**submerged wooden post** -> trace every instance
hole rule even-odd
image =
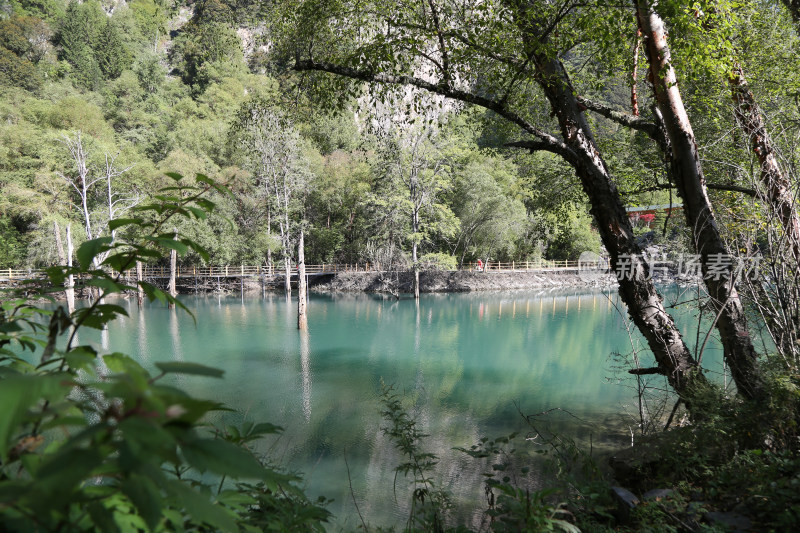
[[[308,326],[307,317],[307,306],[306,293],[307,289],[305,268],[304,255],[304,232],[301,228],[298,246],[298,330],[307,330]]]

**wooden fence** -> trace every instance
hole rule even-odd
[[[262,265],[227,265],[225,266],[179,266],[176,273],[177,277],[185,278],[198,277],[254,277],[282,275],[283,265],[274,265],[270,267]],[[525,261],[497,262],[491,261],[479,266],[475,263],[466,264],[459,270],[464,271],[504,272],[543,272],[565,270],[575,270],[579,268],[579,261]],[[375,272],[386,271],[379,265],[364,263],[345,264],[306,264],[306,274],[313,275],[342,272]],[[0,269],[0,283],[5,283],[43,277],[44,273],[42,269]],[[160,267],[146,266],[143,270],[143,278],[168,278],[170,274],[169,267]],[[125,272],[125,277],[135,278],[135,269]],[[292,268],[293,275],[298,271],[295,264]]]

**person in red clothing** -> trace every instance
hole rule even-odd
[[[482,260],[479,258],[477,261],[477,270],[482,271],[484,270]]]

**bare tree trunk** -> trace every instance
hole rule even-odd
[[[307,290],[305,276],[304,241],[304,232],[302,228],[300,231],[298,247],[298,330],[308,330],[307,313],[307,299],[306,292]]]
[[[173,249],[170,252],[170,274],[168,290],[170,296],[174,298],[177,296],[176,280],[177,260],[177,251]],[[175,305],[172,301],[168,304],[169,309],[174,309]],[[177,231],[175,234],[175,239],[177,239]]]
[[[778,164],[774,147],[765,126],[762,113],[748,85],[741,66],[736,65],[729,77],[729,84],[735,106],[734,114],[740,127],[748,137],[751,148],[759,160],[761,181],[766,190],[766,200],[783,227],[786,239],[796,263],[800,263],[800,218],[794,204],[794,199],[789,181]]]
[[[268,244],[267,255],[268,274],[271,276],[272,274],[273,263],[272,262],[272,249],[270,244]],[[267,210],[267,231],[268,243],[272,242],[271,241],[271,209],[268,205]]]
[[[412,267],[414,276],[413,285],[414,293],[414,297],[418,300],[420,296],[419,277],[419,269],[417,253],[417,244],[416,239],[412,245]],[[416,230],[414,234],[416,238]]]
[[[71,314],[75,309],[74,275],[70,272],[67,278],[67,284],[65,292],[67,300],[68,310]],[[66,236],[67,246],[66,263],[68,268],[71,269],[73,265],[73,246],[71,234],[71,224],[68,224],[66,228]]]
[[[59,265],[65,265],[66,259],[64,249],[62,242],[59,225],[57,221],[54,221],[54,234]]]
[[[143,270],[141,261],[136,261],[136,268],[137,290],[137,300],[138,308],[142,309],[144,301],[144,292],[141,284],[143,281]]]
[[[720,235],[707,192],[694,134],[678,88],[675,73],[671,65],[666,33],[663,22],[648,0],[637,0],[637,16],[644,35],[645,51],[650,67],[658,108],[662,116],[671,147],[670,165],[673,178],[684,203],[684,212],[688,226],[692,229],[696,248],[700,256],[704,281],[717,312],[717,324],[724,350],[724,356],[739,391],[745,398],[757,398],[764,392],[756,359],[757,355],[749,333],[743,307],[732,279],[733,269],[732,258]]]
[[[638,70],[638,61],[641,42],[641,30],[637,28],[636,40],[633,51],[633,66],[632,73],[631,96],[631,107],[633,116],[639,116],[639,107],[637,90]]]

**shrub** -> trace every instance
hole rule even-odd
[[[454,256],[444,253],[438,252],[440,253],[431,253],[425,254],[419,259],[419,270],[431,270],[452,271],[457,270],[457,260]]]

